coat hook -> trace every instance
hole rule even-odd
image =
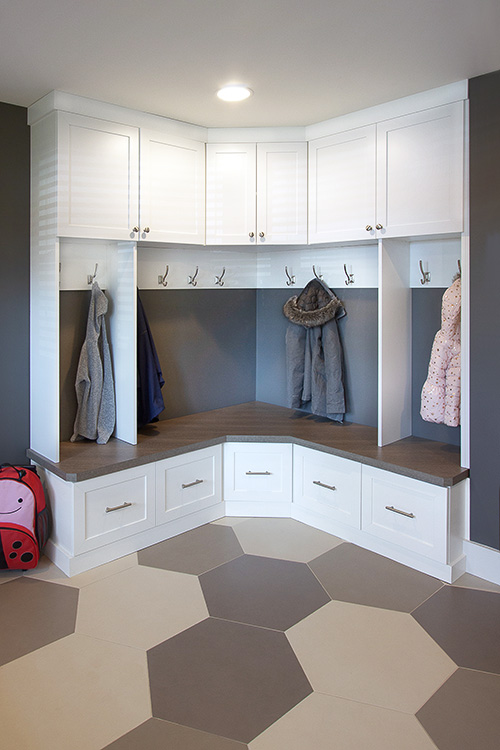
[[[160,284],[166,287],[168,283],[166,280],[166,278],[169,272],[169,265],[166,265],[166,270],[164,275],[158,275],[158,284]]]
[[[345,285],[355,284],[354,283],[354,275],[353,273],[349,273],[347,270],[346,264],[344,262],[344,271],[346,275]]]
[[[423,266],[422,260],[420,260],[419,263],[420,270],[422,275],[422,280],[421,278],[420,283],[423,285],[430,282],[430,272],[428,271],[424,271]]]
[[[224,266],[223,268],[222,273],[220,276],[215,275],[215,284],[221,286],[225,285],[224,284],[223,278],[225,274],[226,270]]]
[[[196,277],[197,277],[199,269],[197,265],[196,268],[194,275],[190,276],[188,276],[188,284],[195,286],[197,285]]]
[[[318,275],[315,268],[315,265],[313,265],[312,268],[314,275],[318,280],[322,280],[323,278],[324,277],[320,274]]]
[[[87,275],[87,282],[89,285],[92,284],[95,279],[97,274],[98,264],[99,263],[96,263],[93,275]]]
[[[285,272],[288,279],[287,283],[286,281],[287,286],[290,286],[295,284],[296,282],[296,277],[293,275],[291,275],[289,274],[287,266],[285,266]]]

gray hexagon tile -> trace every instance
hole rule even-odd
[[[410,612],[444,585],[441,581],[377,554],[350,543],[344,543],[312,561],[309,565],[332,599],[405,612]]]
[[[500,674],[500,594],[451,586],[445,586],[412,613],[414,618],[459,666]]]
[[[35,581],[25,577],[20,577],[0,586],[0,665],[9,662],[66,636],[74,632],[77,612],[78,591],[68,587],[42,581]]]
[[[210,734],[159,719],[153,718],[142,724],[114,742],[106,746],[105,750],[230,750],[247,750],[248,746],[239,742]]]
[[[500,676],[466,669],[458,669],[416,714],[418,719],[440,750],[498,750],[500,743]]]
[[[306,563],[342,543],[343,540],[290,518],[254,518],[252,519],[245,519],[234,527],[235,533],[245,553]]]
[[[326,604],[330,599],[306,564],[296,562],[249,555],[243,555],[200,576],[200,582],[205,598],[211,616],[278,630],[285,630]]]
[[[148,658],[153,716],[181,725],[244,743],[250,741],[313,691],[284,634],[271,630],[209,618],[148,651]]]
[[[155,567],[180,572],[198,575],[235,558],[244,554],[233,529],[227,526],[208,524],[154,545],[138,552],[138,561],[140,565]]]

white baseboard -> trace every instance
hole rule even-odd
[[[500,551],[469,541],[464,541],[463,546],[463,550],[466,557],[466,572],[496,584],[500,586]]]

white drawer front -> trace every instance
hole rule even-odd
[[[358,529],[360,528],[361,467],[358,463],[342,458],[299,446],[294,446],[294,487],[293,502],[302,507]]]
[[[154,501],[155,485],[154,466],[148,465],[81,482],[75,485],[75,553],[89,550],[139,532],[155,525]]]
[[[213,448],[205,449],[158,462],[156,466],[157,490],[157,523],[162,523],[214,505],[221,501],[221,446],[214,446]]]
[[[292,446],[288,444],[265,443],[239,444],[225,444],[224,458],[225,462],[225,500],[290,502],[292,490]]]
[[[447,563],[448,511],[448,489],[370,467],[362,466],[362,530],[411,551],[427,556],[441,562]]]

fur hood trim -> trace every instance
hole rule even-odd
[[[286,318],[291,322],[309,328],[323,325],[336,317],[338,309],[342,307],[341,301],[335,297],[323,307],[314,310],[306,311],[297,305],[298,297],[293,295],[285,304],[283,308],[283,312]]]

